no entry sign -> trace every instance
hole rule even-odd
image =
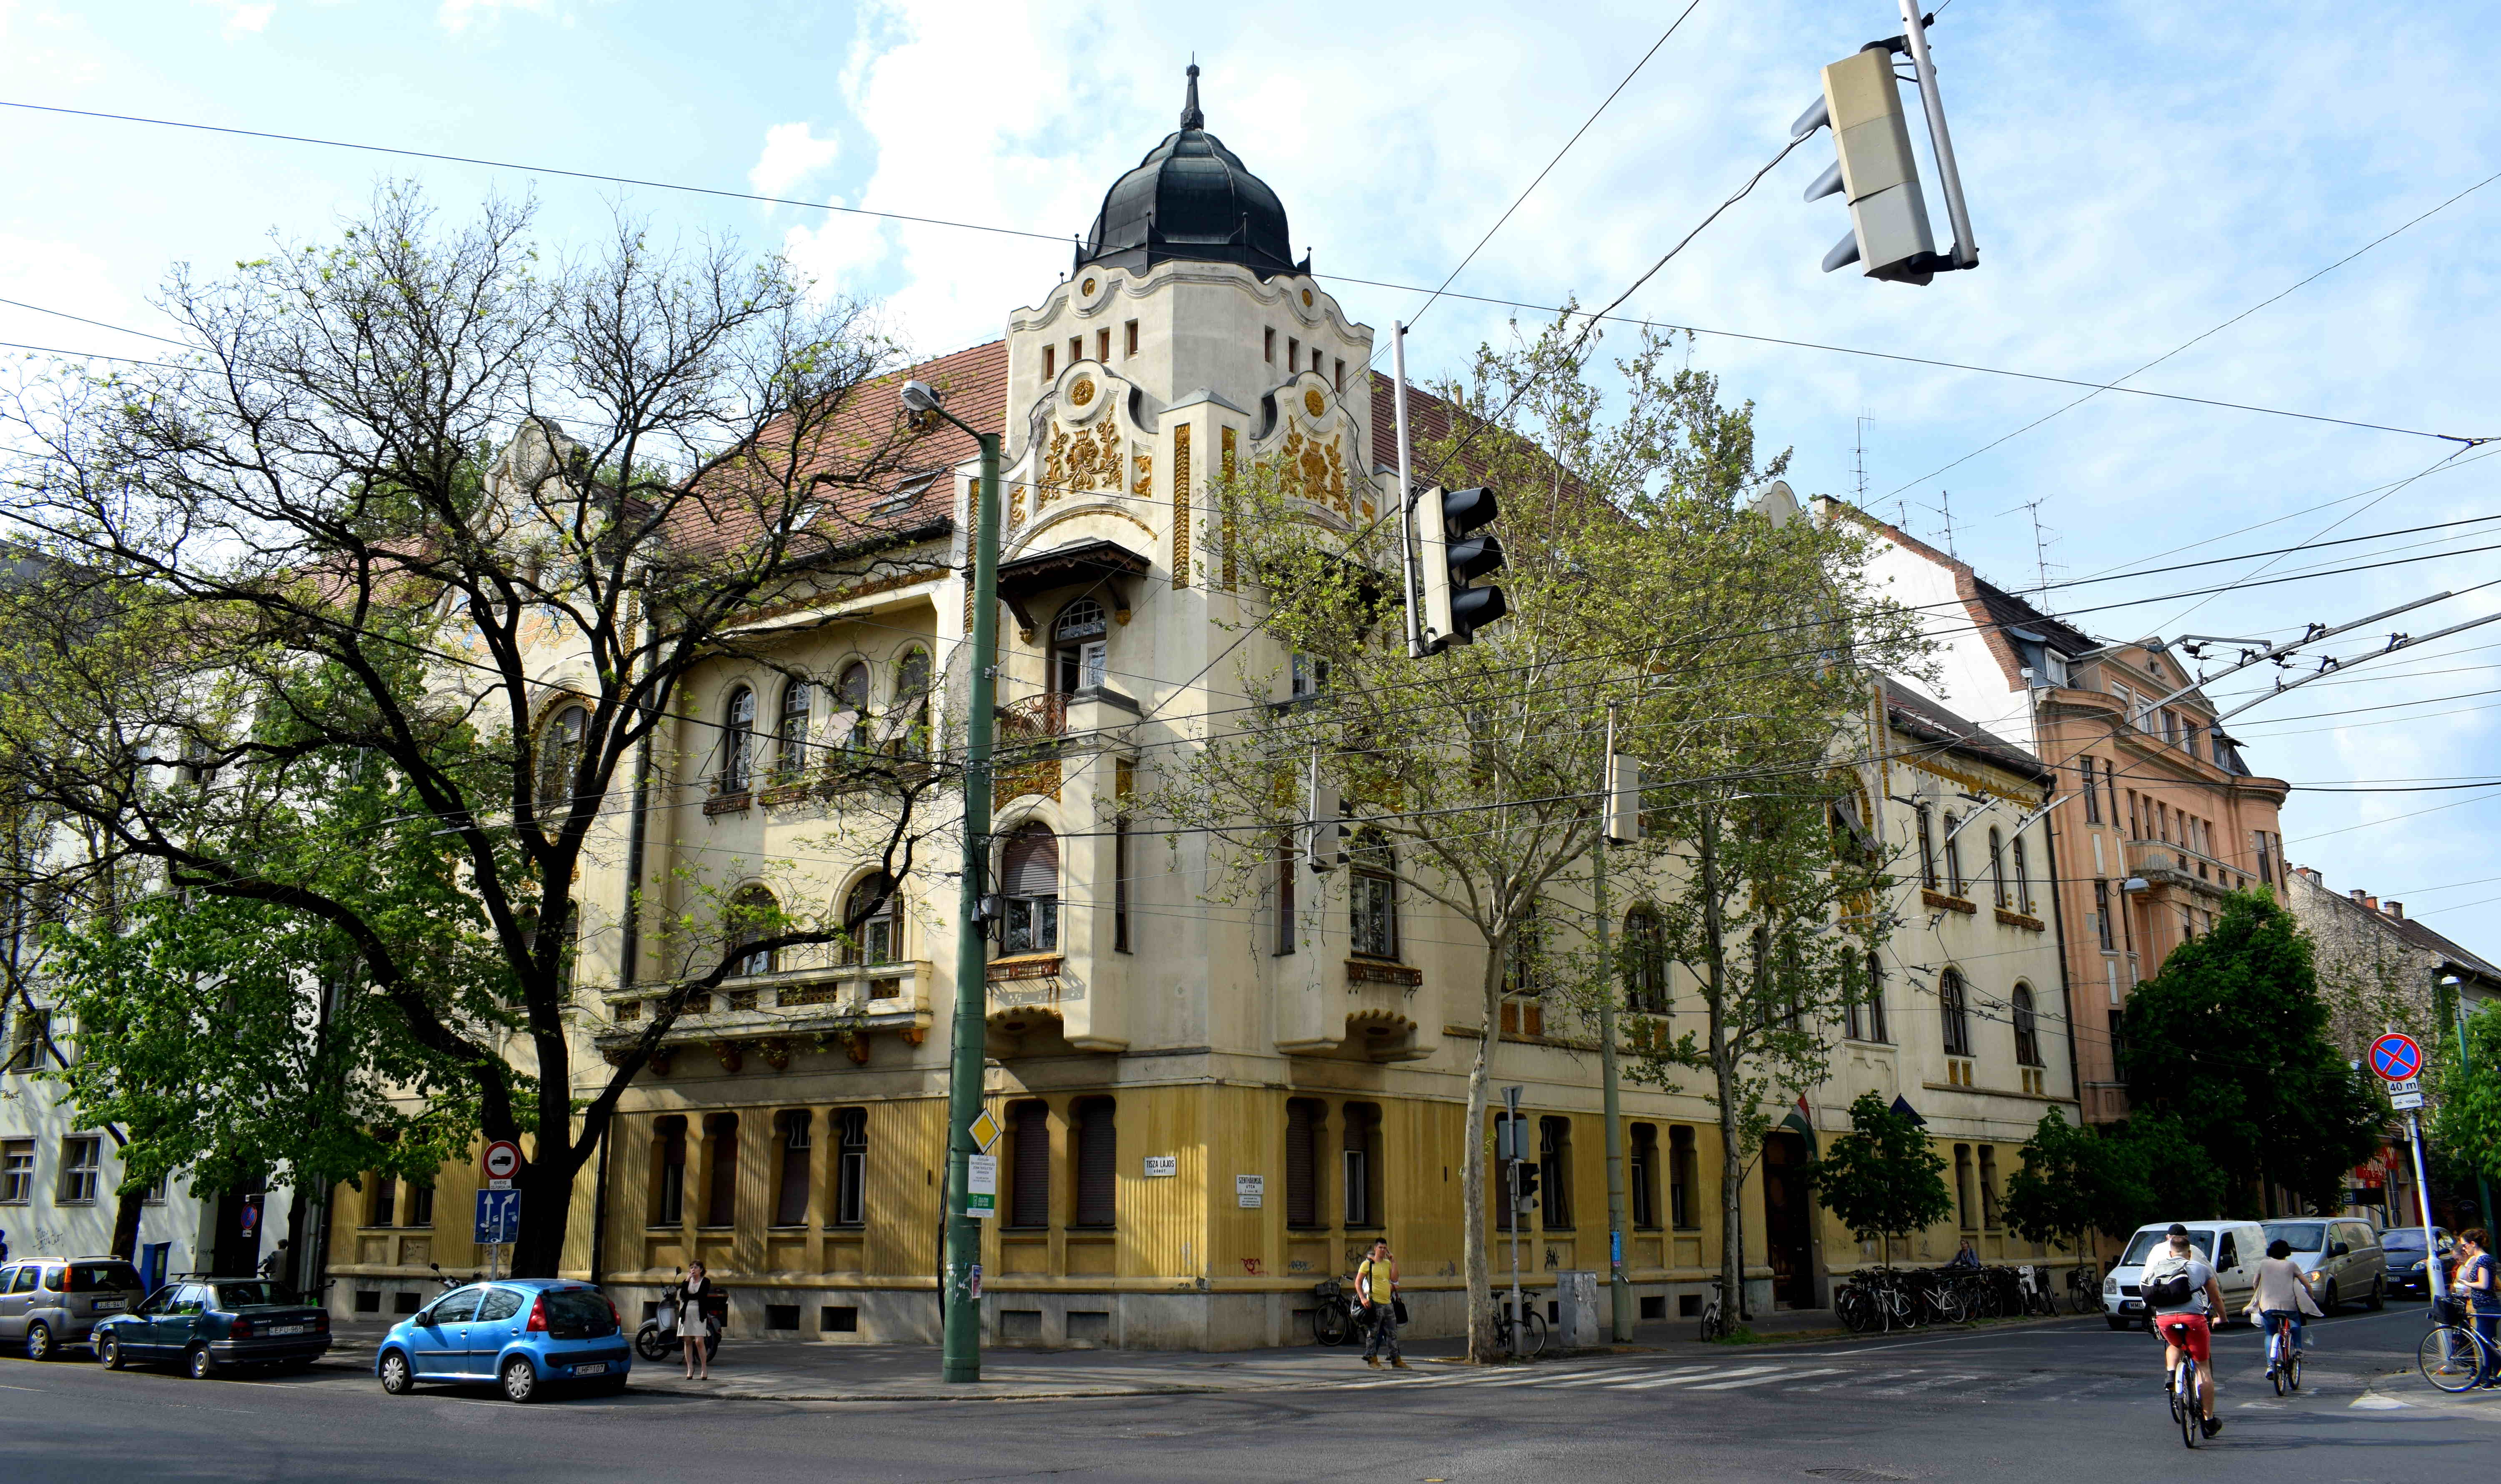
[[[2422,1062],[2421,1048],[2412,1037],[2401,1033],[2391,1032],[2379,1037],[2370,1046],[2369,1060],[2373,1070],[2384,1080],[2394,1083],[2414,1079],[2420,1070]]]

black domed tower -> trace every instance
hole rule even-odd
[[[1198,66],[1187,68],[1187,93],[1179,130],[1167,137],[1109,189],[1085,244],[1077,252],[1075,268],[1100,265],[1141,272],[1155,263],[1175,259],[1239,263],[1263,278],[1309,270],[1292,259],[1285,211],[1276,193],[1206,128],[1197,93]]]

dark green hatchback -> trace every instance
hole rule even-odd
[[[248,1365],[309,1366],[331,1347],[330,1322],[324,1309],[305,1302],[286,1286],[259,1278],[189,1278],[160,1289],[133,1310],[97,1324],[90,1343],[105,1367],[117,1370],[130,1364],[173,1363],[194,1378],[208,1378],[223,1367]]]

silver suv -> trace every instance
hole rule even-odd
[[[2265,1222],[2264,1233],[2268,1243],[2283,1239],[2290,1248],[2289,1260],[2301,1268],[2314,1299],[2326,1313],[2334,1313],[2341,1304],[2358,1301],[2375,1310],[2382,1308],[2389,1283],[2388,1264],[2379,1236],[2367,1221],[2344,1218],[2287,1219]]]
[[[25,1259],[0,1265],[0,1343],[20,1342],[29,1360],[54,1358],[65,1347],[86,1342],[97,1321],[132,1308],[147,1297],[139,1274],[128,1262],[113,1257]]]

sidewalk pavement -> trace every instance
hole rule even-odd
[[[706,1380],[687,1380],[679,1359],[635,1363],[631,1382],[638,1393],[780,1401],[898,1401],[1068,1399],[1306,1389],[1376,1374],[1362,1363],[1360,1344],[1216,1352],[984,1348],[981,1382],[950,1384],[939,1380],[940,1353],[935,1345],[860,1344],[751,1339],[731,1335]],[[1642,1323],[1632,1344],[1598,1347],[1569,1356],[1553,1349],[1538,1364],[1617,1355],[1742,1356],[1751,1346],[1701,1343],[1694,1319]],[[1779,1311],[1749,1322],[1756,1334],[1786,1339],[1846,1338],[1827,1310]],[[368,1368],[386,1324],[340,1323],[325,1367]],[[1465,1341],[1455,1337],[1401,1340],[1412,1366],[1444,1372],[1464,1363]]]

